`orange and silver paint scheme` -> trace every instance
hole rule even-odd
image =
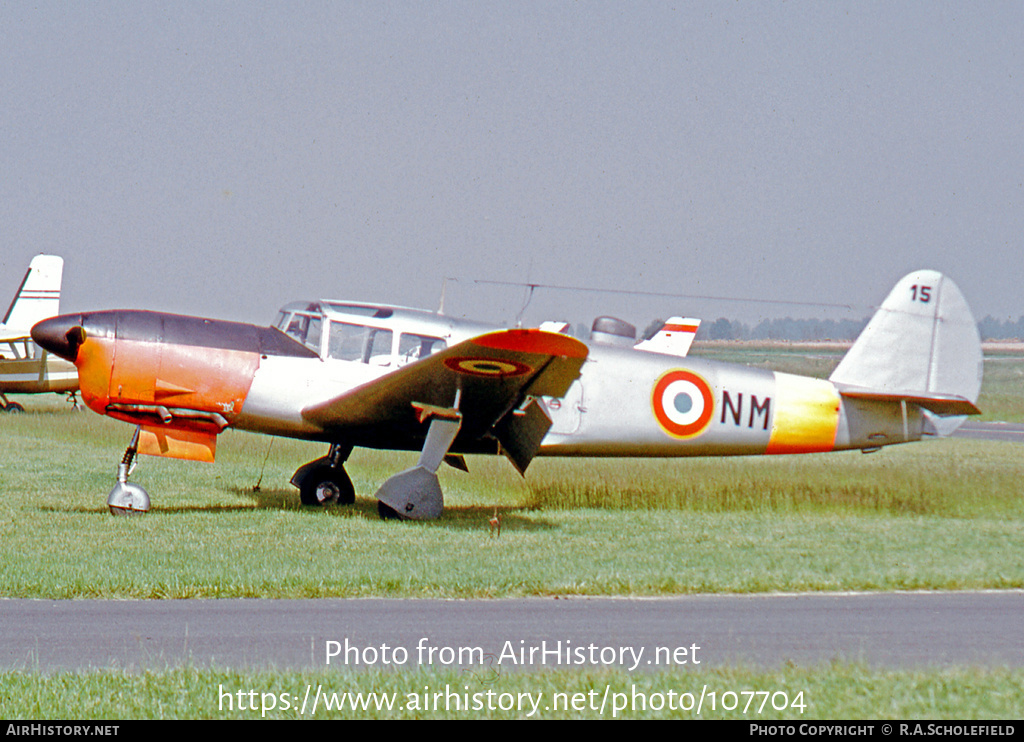
[[[91,410],[142,426],[138,452],[187,459],[214,461],[217,434],[237,421],[262,356],[277,353],[315,360],[314,353],[270,328],[145,311],[110,311],[60,317],[37,324],[36,337],[51,351],[73,361],[78,370],[81,398]]]
[[[463,453],[504,453],[522,473],[537,455],[652,457],[813,453],[847,449],[871,450],[944,431],[942,419],[975,413],[981,377],[980,341],[966,302],[952,281],[933,271],[917,271],[900,281],[829,379],[810,378],[694,357],[675,341],[683,320],[670,322],[653,344],[585,343],[563,334],[531,329],[496,329],[419,310],[324,301],[288,305],[272,328],[153,312],[123,310],[66,315],[38,323],[32,333],[37,343],[76,365],[83,399],[93,411],[141,426],[137,452],[207,461],[214,459],[217,435],[229,427],[331,443],[330,455],[301,467],[294,478],[305,502],[351,501],[352,489],[342,465],[354,447],[422,450],[418,467],[390,478],[376,494],[382,503],[411,517],[435,517],[441,512],[436,470],[442,459],[458,466]]]

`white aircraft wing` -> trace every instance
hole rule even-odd
[[[23,331],[6,330],[6,328],[0,328],[0,343],[7,343],[27,340],[31,342],[31,337]]]

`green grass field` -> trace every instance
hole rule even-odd
[[[0,485],[6,506],[0,517],[0,594],[11,597],[230,597],[622,595],[813,590],[1024,588],[1024,498],[1024,463],[1019,445],[954,439],[926,441],[887,448],[869,455],[852,452],[800,456],[633,460],[537,459],[523,480],[502,457],[469,457],[470,474],[441,467],[447,512],[438,522],[406,523],[379,521],[371,494],[389,475],[412,464],[416,454],[356,450],[348,466],[359,496],[354,507],[303,508],[288,481],[297,466],[324,453],[323,445],[230,431],[221,436],[216,465],[143,457],[132,479],[149,489],[155,507],[146,517],[110,518],[104,505],[131,427],[88,412],[70,412],[58,398],[22,397],[34,413],[1,417]],[[1024,385],[1016,384],[1024,359],[1003,356],[990,363],[982,395],[1008,400],[989,413],[1003,419],[1024,400]],[[827,373],[834,360],[778,351],[745,347],[731,352],[752,363],[768,363],[804,373]],[[500,538],[491,537],[488,522],[496,507],[504,524]]]
[[[72,413],[57,399],[21,397],[30,414],[4,416],[0,465],[0,596],[45,598],[324,597],[487,597],[537,595],[656,595],[725,592],[1024,588],[1024,459],[1020,445],[952,439],[895,446],[867,456],[854,452],[790,457],[654,460],[536,460],[524,481],[503,458],[469,457],[470,474],[442,468],[447,513],[438,522],[406,523],[379,521],[371,494],[388,475],[411,464],[416,455],[357,450],[348,464],[359,496],[354,507],[303,508],[288,481],[296,466],[324,454],[324,446],[235,432],[223,434],[214,466],[144,457],[132,478],[150,491],[155,509],[144,517],[112,518],[104,505],[131,428],[88,412]],[[650,688],[687,688],[699,679],[735,691],[765,686],[809,689],[809,718],[1019,718],[1022,674],[1018,671],[942,670],[891,673],[842,664],[816,668],[785,668],[773,674],[737,670],[641,679]],[[222,673],[188,669],[139,675],[8,673],[0,676],[0,717],[9,718],[252,717],[217,707],[214,690],[220,682],[236,688],[287,687],[338,680],[302,674]],[[1023,360],[1013,356],[989,360],[981,404],[988,419],[1019,420],[1024,416]],[[582,673],[517,675],[524,687],[578,692],[598,686],[621,689],[637,678]],[[825,376],[833,360],[744,349],[739,360]],[[361,680],[360,689],[408,690],[409,676]],[[497,507],[504,523],[500,538],[491,537],[487,522]]]
[[[104,506],[127,427],[89,413],[58,412],[6,417],[0,474],[6,507],[0,518],[0,584],[5,597],[110,598],[401,596],[646,595],[712,592],[997,588],[1024,587],[1024,507],[1020,498],[1024,467],[1017,445],[961,440],[932,441],[889,448],[868,456],[855,452],[795,457],[674,460],[539,460],[523,481],[502,458],[470,457],[471,473],[443,470],[448,509],[440,521],[419,523],[380,521],[370,494],[390,473],[411,463],[414,455],[359,451],[349,465],[359,496],[354,507],[303,508],[288,480],[297,465],[320,454],[320,446],[275,439],[259,493],[252,491],[272,439],[238,432],[224,434],[215,465],[145,458],[132,478],[150,489],[155,509],[140,518],[112,518]],[[500,538],[491,537],[488,520],[497,506],[504,522]]]

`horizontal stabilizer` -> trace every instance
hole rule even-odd
[[[888,391],[871,390],[837,384],[837,389],[843,397],[894,402],[903,401],[912,403],[937,415],[946,416],[974,415],[981,414],[981,410],[970,400],[956,395],[908,393],[903,393]]]

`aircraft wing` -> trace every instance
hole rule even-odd
[[[0,325],[0,342],[4,343],[25,340],[31,341],[31,337],[27,335],[24,329],[14,330],[15,329],[8,330],[4,327]]]
[[[304,409],[303,417],[321,426],[329,434],[351,440],[355,445],[409,447],[422,441],[427,431],[426,420],[433,416],[459,418],[461,425],[456,444],[464,447],[486,437],[495,438],[518,469],[523,472],[536,452],[551,422],[540,405],[529,403],[538,396],[562,397],[579,374],[588,352],[587,346],[572,337],[533,329],[511,329],[484,334],[441,351],[330,400]]]

